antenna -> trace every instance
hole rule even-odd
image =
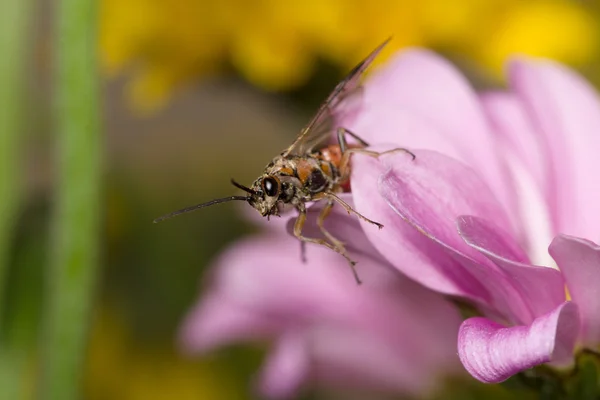
[[[228,196],[230,197],[221,198],[217,199],[207,202],[199,204],[175,211],[160,217],[154,220],[153,222],[156,223],[166,220],[181,214],[187,213],[206,207],[221,203],[237,200],[248,200],[248,196]]]
[[[236,182],[234,179],[231,179],[231,183],[236,187],[250,194],[255,195],[257,194],[256,191]]]

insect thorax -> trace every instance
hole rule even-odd
[[[338,170],[334,164],[329,161],[320,158],[318,152],[304,156],[282,157],[276,157],[270,165],[265,169],[265,175],[275,176],[282,182],[282,191],[280,197],[281,202],[295,204],[298,202],[304,202],[313,200],[315,196],[323,192],[334,189],[339,183],[340,176]]]

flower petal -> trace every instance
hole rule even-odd
[[[193,350],[220,344],[224,341],[280,337],[280,346],[273,356],[273,365],[302,365],[302,354],[297,352],[297,341],[303,340],[311,362],[311,379],[315,378],[313,364],[318,362],[319,379],[324,386],[332,387],[337,370],[352,377],[357,387],[367,387],[373,382],[390,384],[395,390],[432,387],[439,383],[434,377],[454,370],[459,363],[456,355],[456,336],[461,319],[456,309],[442,297],[398,273],[387,265],[379,264],[376,257],[363,254],[356,255],[360,275],[364,283],[358,286],[353,279],[346,260],[337,253],[317,245],[307,245],[307,264],[300,261],[298,240],[292,237],[267,234],[239,242],[226,251],[218,261],[211,288],[188,319],[183,335]],[[302,380],[301,368],[289,368],[280,387],[271,377],[279,367],[268,367],[262,386],[273,393],[286,393]],[[332,214],[330,218],[343,218],[355,225],[362,241],[368,243],[357,221],[342,210],[343,215]],[[343,365],[346,360],[361,360],[361,366],[368,365],[372,372],[367,379],[359,379],[366,374],[363,368]],[[301,338],[295,337],[289,341],[283,336],[303,332]],[[317,212],[311,206],[309,218]],[[240,316],[241,322],[236,324],[235,315]],[[221,331],[225,339],[217,337]],[[229,311],[229,305],[238,308]],[[394,371],[386,371],[392,365]]]
[[[504,273],[483,255],[465,243],[457,232],[455,221],[460,214],[467,213],[494,218],[494,223],[505,227],[509,224],[501,208],[490,191],[474,172],[457,161],[432,151],[415,150],[417,158],[413,161],[410,156],[398,155],[384,156],[381,162],[358,157],[354,159],[354,170],[352,178],[353,191],[357,208],[387,225],[380,232],[363,222],[363,226],[369,239],[393,265],[414,279],[436,290],[464,296],[502,314],[506,318],[514,322],[527,323],[534,317],[521,295]],[[388,206],[374,194],[373,176],[381,175],[379,189]],[[391,166],[385,169],[384,164]]]
[[[470,318],[461,325],[458,342],[458,350],[461,361],[470,374],[480,381],[487,383],[497,383],[505,380],[516,373],[546,362],[569,363],[573,356],[573,349],[579,329],[579,316],[577,306],[571,302],[565,302],[551,312],[536,319],[529,326],[504,327],[485,318]]]
[[[235,304],[240,304],[249,309],[258,311],[277,320],[284,319],[294,324],[309,323],[317,320],[342,319],[350,321],[380,318],[387,323],[385,331],[393,331],[392,317],[397,321],[420,320],[410,331],[418,330],[418,336],[422,337],[437,324],[455,324],[457,316],[451,306],[439,295],[424,288],[385,265],[380,264],[370,257],[360,254],[350,254],[358,263],[356,267],[364,284],[358,286],[353,278],[347,261],[337,253],[322,246],[307,244],[307,262],[303,263],[299,256],[299,240],[290,237],[276,238],[269,235],[239,242],[224,255],[219,263],[216,282],[218,292]],[[348,220],[359,226],[357,221],[345,213],[338,218]],[[368,242],[363,233],[359,231],[364,242]],[[401,325],[401,330],[408,332],[406,326]],[[435,314],[435,322],[428,318]],[[372,321],[371,326],[380,324]]]
[[[582,341],[595,349],[600,342],[600,246],[587,240],[565,235],[558,235],[552,242],[548,250],[557,263],[565,278],[572,300],[579,306],[582,325]]]
[[[179,333],[179,342],[183,351],[192,353],[203,352],[238,341],[265,338],[280,330],[281,323],[275,319],[266,315],[262,315],[242,305],[234,303],[220,293],[204,294],[202,300],[187,315]]]
[[[580,77],[565,67],[549,61],[516,60],[510,65],[509,74],[512,87],[523,103],[533,122],[536,129],[542,136],[545,153],[549,155],[548,166],[551,175],[549,180],[551,195],[550,202],[554,231],[589,238],[600,238],[600,215],[597,211],[597,207],[600,202],[600,184],[596,172],[600,167],[600,160],[597,156],[600,150],[600,103],[594,89]]]
[[[292,398],[297,396],[302,386],[310,376],[310,358],[303,335],[298,332],[289,332],[281,336],[262,368],[258,384],[258,392],[262,394],[265,398],[274,399],[285,399]]]
[[[460,216],[457,222],[459,233],[468,245],[479,251],[497,265],[503,272],[523,298],[525,303],[531,311],[533,316],[538,316],[548,313],[564,301],[564,281],[560,272],[552,268],[530,265],[524,252],[511,237],[490,222],[481,218],[472,216]]]
[[[514,154],[533,176],[536,183],[541,188],[543,193],[547,194],[548,166],[548,157],[543,154],[544,149],[543,141],[537,133],[532,121],[527,113],[522,100],[510,93],[493,92],[480,95],[481,103],[491,124],[494,128],[494,132],[504,155]]]
[[[339,125],[349,129],[357,134],[368,143],[379,145],[383,143],[390,144],[389,148],[402,147],[432,149],[461,160],[464,159],[457,144],[444,132],[436,128],[433,123],[410,111],[399,107],[395,104],[382,101],[377,104],[373,104],[372,108],[363,107],[355,122],[348,121],[344,119],[340,120]]]
[[[394,341],[383,340],[378,336],[373,335],[366,323],[357,325],[321,326],[312,332],[310,344],[314,350],[314,375],[317,380],[347,391],[366,389],[388,392],[419,394],[421,398],[425,393],[439,386],[439,376],[448,371],[455,371],[455,365],[460,366],[456,352],[455,341],[450,347],[453,354],[448,352],[449,348],[442,349],[435,361],[428,357],[421,357],[423,347],[402,334]],[[453,334],[456,338],[457,329]],[[434,365],[431,361],[439,363]],[[435,346],[434,342],[429,343]]]
[[[340,122],[349,124],[348,128],[360,135],[367,137],[374,144],[390,142],[413,148],[425,148],[438,151],[460,159],[479,171],[492,188],[502,204],[508,209],[514,202],[513,195],[509,188],[508,176],[496,149],[495,139],[490,129],[477,95],[457,69],[446,60],[432,52],[418,49],[411,49],[399,53],[388,61],[385,67],[375,72],[365,84],[365,97],[359,119]],[[390,140],[390,135],[385,132],[393,132],[394,140]],[[390,110],[383,113],[378,110]]]
[[[291,313],[297,319],[310,318],[316,314],[325,314],[338,310],[347,310],[345,300],[357,287],[349,267],[341,256],[334,252],[314,245],[306,248],[306,264],[301,261],[300,241],[283,233],[279,235],[266,235],[238,242],[221,257],[216,268],[215,284],[220,292],[236,303],[267,314],[280,316]],[[360,276],[368,275],[373,268],[363,271],[359,268]],[[368,277],[364,276],[365,284],[369,284]]]
[[[519,195],[514,197],[514,202],[511,209],[515,210],[513,219],[517,219],[521,243],[526,246],[530,257],[538,263],[544,265],[552,262],[547,252],[547,244],[553,236],[549,215],[548,202],[551,195],[548,182],[549,176],[549,158],[544,152],[543,140],[538,135],[529,116],[526,111],[522,101],[511,93],[492,92],[481,95],[481,103],[494,130],[498,148],[501,153],[511,177],[511,184],[512,190]]]
[[[353,159],[352,179],[352,193],[356,209],[367,217],[385,225],[381,231],[367,223],[361,222],[369,241],[393,266],[413,279],[436,291],[452,295],[468,297],[477,301],[485,302],[489,299],[489,295],[484,287],[467,271],[459,264],[448,256],[446,252],[399,217],[393,208],[389,207],[385,198],[379,195],[377,177],[388,171],[387,160],[391,155],[382,157],[381,162],[366,156],[358,154]],[[416,152],[420,162],[421,152]],[[399,154],[395,159],[404,156]]]
[[[453,247],[481,259],[476,253],[465,244],[457,233],[454,220],[460,215],[484,216],[491,219],[495,225],[511,233],[508,217],[489,188],[477,175],[474,171],[459,162],[439,153],[423,150],[417,152],[415,161],[403,155],[390,155],[389,160],[391,167],[380,179],[379,185],[381,194],[394,209],[397,204],[402,211],[403,217],[429,235],[438,238]]]

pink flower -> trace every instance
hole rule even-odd
[[[462,364],[474,377],[484,382],[500,382],[520,371],[548,362],[564,366],[572,362],[575,345],[596,348],[600,341],[600,248],[590,241],[600,241],[600,105],[593,89],[574,73],[554,62],[528,59],[512,61],[508,69],[510,90],[478,95],[449,63],[426,51],[412,49],[397,56],[368,80],[362,105],[346,113],[338,122],[382,150],[403,146],[416,153],[416,161],[401,152],[376,160],[359,154],[353,158],[352,195],[357,210],[386,226],[380,231],[367,224],[361,223],[370,242],[389,263],[411,278],[438,292],[467,299],[477,306],[484,317],[470,318],[461,324],[457,348]]]
[[[516,60],[509,67],[510,91],[476,94],[453,67],[429,51],[411,50],[396,56],[367,81],[362,102],[340,110],[338,124],[360,135],[380,150],[406,146],[416,154],[416,160],[401,152],[375,159],[358,154],[353,157],[352,192],[345,197],[359,212],[386,225],[382,230],[347,215],[337,207],[327,221],[328,229],[347,244],[365,284],[357,287],[343,258],[331,251],[307,245],[309,264],[301,264],[298,241],[280,233],[293,222],[283,218],[266,234],[234,244],[216,263],[211,284],[189,315],[181,333],[186,350],[203,351],[238,340],[271,339],[276,343],[258,381],[262,392],[271,397],[289,397],[310,380],[327,387],[391,390],[414,394],[433,387],[433,378],[452,370],[456,349],[465,368],[482,382],[500,382],[518,372],[540,364],[570,365],[576,346],[596,348],[600,342],[600,248],[589,240],[600,240],[600,180],[596,175],[600,161],[600,105],[594,91],[571,71],[548,61]],[[456,310],[435,292],[468,300],[483,314],[460,323]],[[318,234],[314,221],[321,205],[310,207],[306,236]]]
[[[290,398],[309,383],[331,390],[400,392],[415,395],[434,389],[446,373],[461,371],[455,345],[461,319],[455,308],[438,294],[406,278],[391,267],[369,243],[356,219],[348,218],[345,211],[333,208],[330,228],[344,233],[339,237],[356,245],[352,249],[363,284],[357,286],[346,260],[336,253],[318,246],[307,246],[307,263],[301,262],[299,241],[285,233],[286,218],[272,219],[267,233],[237,242],[223,253],[215,263],[209,285],[187,317],[181,332],[181,342],[187,352],[204,352],[220,346],[243,340],[269,340],[275,343],[258,380],[258,391],[270,398]],[[309,221],[308,230],[316,229],[313,221]]]

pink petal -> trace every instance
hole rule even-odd
[[[302,386],[310,376],[311,370],[311,365],[309,351],[304,336],[298,332],[291,332],[281,336],[262,368],[258,391],[265,397],[271,399],[284,399],[293,398],[297,396]]]
[[[463,159],[457,143],[453,142],[451,138],[442,131],[436,128],[432,122],[413,112],[398,107],[393,103],[382,102],[372,105],[372,109],[364,107],[355,122],[348,122],[342,119],[339,124],[355,133],[372,145],[390,144],[389,148],[400,147],[432,149],[459,159]]]
[[[434,289],[448,293],[461,295],[495,310],[512,321],[524,323],[530,322],[533,316],[529,307],[505,273],[480,253],[465,243],[457,232],[455,221],[463,212],[494,218],[494,222],[502,226],[508,225],[507,218],[489,190],[472,170],[449,158],[431,151],[415,150],[417,158],[413,161],[409,156],[401,155],[383,156],[381,163],[375,160],[356,157],[352,179],[354,197],[358,209],[387,225],[379,232],[367,223],[362,224],[370,240],[393,265],[414,279]],[[375,190],[372,177],[382,174],[379,189],[388,206],[373,194]],[[391,166],[386,168],[382,164]]]
[[[533,316],[538,316],[548,313],[564,301],[564,281],[560,272],[552,268],[535,266],[528,264],[527,257],[523,251],[511,237],[488,221],[478,217],[470,216],[463,216],[458,219],[458,227],[460,234],[468,245],[479,251],[487,257],[503,271],[506,277],[520,294]]]
[[[402,155],[390,155],[389,160],[391,167],[380,179],[380,192],[392,207],[401,206],[403,217],[429,235],[440,239],[449,245],[479,259],[483,258],[467,246],[456,232],[455,221],[459,215],[472,215],[490,218],[494,224],[507,232],[511,232],[508,217],[488,187],[472,169],[444,155],[431,151],[415,151],[416,157],[414,161],[409,157]]]
[[[335,306],[335,316],[344,315],[344,320],[368,324],[374,331],[385,332],[396,341],[399,337],[404,344],[416,339],[420,341],[431,336],[428,347],[432,351],[435,343],[441,347],[435,353],[440,353],[444,351],[449,336],[441,335],[436,330],[440,326],[454,326],[457,317],[456,310],[444,301],[439,301],[443,298],[393,270],[382,256],[378,254],[366,236],[355,216],[347,214],[342,207],[335,206],[325,221],[325,225],[329,232],[345,243],[351,257],[358,261],[357,268],[364,285],[358,286],[352,282],[348,287],[345,279],[343,283],[347,297],[343,307]],[[347,266],[346,261],[334,252],[316,245],[309,245],[308,251],[312,248],[319,260],[332,266],[338,264],[343,273]],[[322,235],[314,222],[321,210],[321,203],[317,203],[308,210],[307,222],[303,233],[310,237],[318,237]],[[403,242],[395,246],[396,253],[409,254]],[[415,321],[416,317],[419,321],[408,329],[404,321]],[[329,283],[330,288],[338,287],[341,283],[333,281]],[[281,270],[268,271],[270,276],[277,276]],[[353,201],[342,195],[351,206]],[[307,265],[299,265],[304,270]],[[451,336],[451,328],[447,333]],[[272,295],[277,298],[277,294]]]
[[[543,140],[538,134],[527,112],[521,99],[509,93],[492,92],[481,95],[481,103],[495,132],[498,144],[502,146],[501,150],[504,156],[508,158],[516,157],[532,175],[536,183],[546,196],[548,192],[547,187],[549,160],[543,153],[545,149]]]
[[[549,160],[544,151],[543,141],[537,133],[530,118],[525,109],[521,100],[512,94],[496,92],[482,95],[481,102],[490,122],[494,129],[498,149],[504,158],[511,177],[511,190],[519,195],[514,197],[512,208],[519,227],[519,241],[527,247],[528,253],[536,262],[544,264],[551,262],[547,253],[547,244],[552,238],[549,210],[547,205],[550,195],[548,180],[549,176]]]
[[[311,379],[314,385],[331,389],[345,393],[356,393],[356,391],[368,391],[407,393],[421,396],[436,389],[444,372],[454,369],[458,360],[455,356],[456,334],[452,346],[448,343],[439,351],[435,361],[426,357],[422,357],[422,347],[412,341],[412,336],[400,331],[396,341],[387,340],[374,332],[367,323],[356,323],[327,321],[322,324],[306,327],[296,327],[281,336],[262,369],[260,381],[260,392],[271,398],[288,398],[300,391],[302,385]],[[431,346],[437,347],[438,343],[432,341]],[[393,329],[393,319],[392,324],[387,326]]]
[[[456,355],[455,342],[437,355],[437,365],[432,364],[432,359],[420,357],[419,350],[423,350],[422,346],[411,341],[403,343],[402,336],[396,341],[381,340],[378,336],[373,335],[365,325],[332,326],[326,325],[314,330],[311,335],[311,345],[314,350],[314,375],[318,382],[326,382],[328,386],[350,391],[369,389],[384,392],[408,393],[421,396],[439,386],[439,377],[449,370],[454,371],[455,362],[459,364]],[[447,350],[452,349],[452,354]]]
[[[494,138],[476,94],[456,68],[444,59],[429,51],[415,49],[402,52],[391,58],[385,66],[373,74],[365,85],[365,97],[361,112],[356,120],[340,121],[342,125],[367,138],[372,144],[393,143],[412,148],[423,148],[435,150],[462,160],[479,171],[492,188],[502,204],[508,209],[514,204],[507,174],[498,155]]]
[[[458,217],[457,222],[458,231],[463,240],[469,245],[489,258],[490,256],[501,257],[511,261],[522,263],[527,263],[528,259],[527,255],[519,245],[511,236],[490,221],[484,218],[470,215],[467,215]]]
[[[549,158],[548,162],[550,177],[550,202],[555,232],[561,232],[582,237],[596,238],[600,237],[600,215],[597,211],[597,207],[600,202],[600,184],[596,172],[600,167],[598,155],[600,151],[600,106],[597,94],[589,84],[567,68],[549,61],[516,60],[509,67],[511,85],[523,103],[533,122],[536,130],[544,141],[544,152]]]
[[[299,242],[294,238],[265,236],[239,242],[222,256],[216,276],[215,289],[230,301],[273,318],[277,321],[286,320],[291,324],[312,323],[322,320],[341,319],[348,321],[368,321],[373,328],[398,336],[394,329],[398,323],[397,330],[423,339],[431,332],[438,342],[444,342],[435,328],[457,324],[457,313],[443,298],[399,274],[387,266],[380,264],[376,255],[350,254],[358,261],[357,268],[363,284],[357,286],[346,260],[337,253],[318,245],[307,245],[307,262],[303,263],[299,256]],[[360,228],[357,221],[344,212],[338,217],[334,215],[328,217],[351,222]],[[420,321],[408,330],[403,321],[416,320]],[[359,229],[363,242],[369,242]]]
[[[298,242],[295,238],[269,234],[238,242],[223,254],[217,262],[210,288],[190,314],[182,331],[183,343],[192,351],[203,350],[235,340],[247,340],[277,337],[279,342],[267,363],[260,382],[261,391],[271,397],[281,398],[291,395],[308,379],[317,381],[325,387],[338,387],[341,377],[352,380],[352,387],[367,389],[386,389],[410,392],[434,388],[443,374],[456,370],[459,365],[456,355],[456,336],[461,319],[456,309],[441,296],[408,279],[382,263],[375,254],[366,254],[369,247],[364,247],[365,254],[356,254],[364,284],[358,286],[353,279],[346,261],[339,254],[319,246],[307,246],[308,263],[300,262]],[[352,227],[365,244],[369,244],[356,220],[334,208],[332,226]],[[309,217],[314,217],[315,211],[312,206]]]
[[[577,306],[571,302],[565,302],[551,312],[536,319],[529,325],[506,328],[485,318],[472,318],[467,320],[461,325],[458,342],[458,350],[461,361],[470,374],[480,381],[487,383],[499,383],[519,372],[547,362],[554,362],[564,364],[569,363],[573,356],[573,350],[579,327],[579,316]]]
[[[379,190],[376,178],[388,170],[387,164],[391,156],[383,156],[380,162],[367,156],[357,155],[353,158],[352,187],[352,193],[356,209],[367,217],[384,224],[384,228],[380,230],[367,223],[362,223],[363,228],[370,242],[392,265],[413,279],[436,291],[448,294],[467,297],[484,302],[489,299],[489,295],[483,286],[467,271],[459,264],[448,256],[445,251],[420,233],[398,216],[394,209],[389,207],[385,199],[378,195]],[[398,154],[397,159],[404,156]]]
[[[298,322],[318,316],[328,315],[332,313],[353,313],[354,301],[349,301],[352,297],[361,296],[372,286],[376,288],[390,281],[391,272],[370,260],[368,255],[357,254],[355,258],[359,263],[356,268],[364,284],[360,286],[356,284],[347,261],[337,253],[322,246],[310,244],[306,246],[306,263],[302,262],[300,255],[300,241],[283,233],[280,235],[267,235],[241,241],[224,253],[218,263],[216,273],[216,284],[220,291],[230,299],[251,309],[260,310],[264,313],[281,316],[288,315]]]
[[[262,315],[242,305],[233,303],[220,293],[204,294],[204,298],[187,315],[179,333],[179,342],[183,351],[192,353],[203,352],[242,340],[254,340],[268,337],[281,329],[281,323],[275,319],[266,315]]]
[[[565,235],[558,235],[552,242],[549,248],[550,253],[558,265],[565,278],[572,300],[579,306],[582,322],[582,339],[584,343],[595,349],[600,342],[600,246],[587,240]]]

